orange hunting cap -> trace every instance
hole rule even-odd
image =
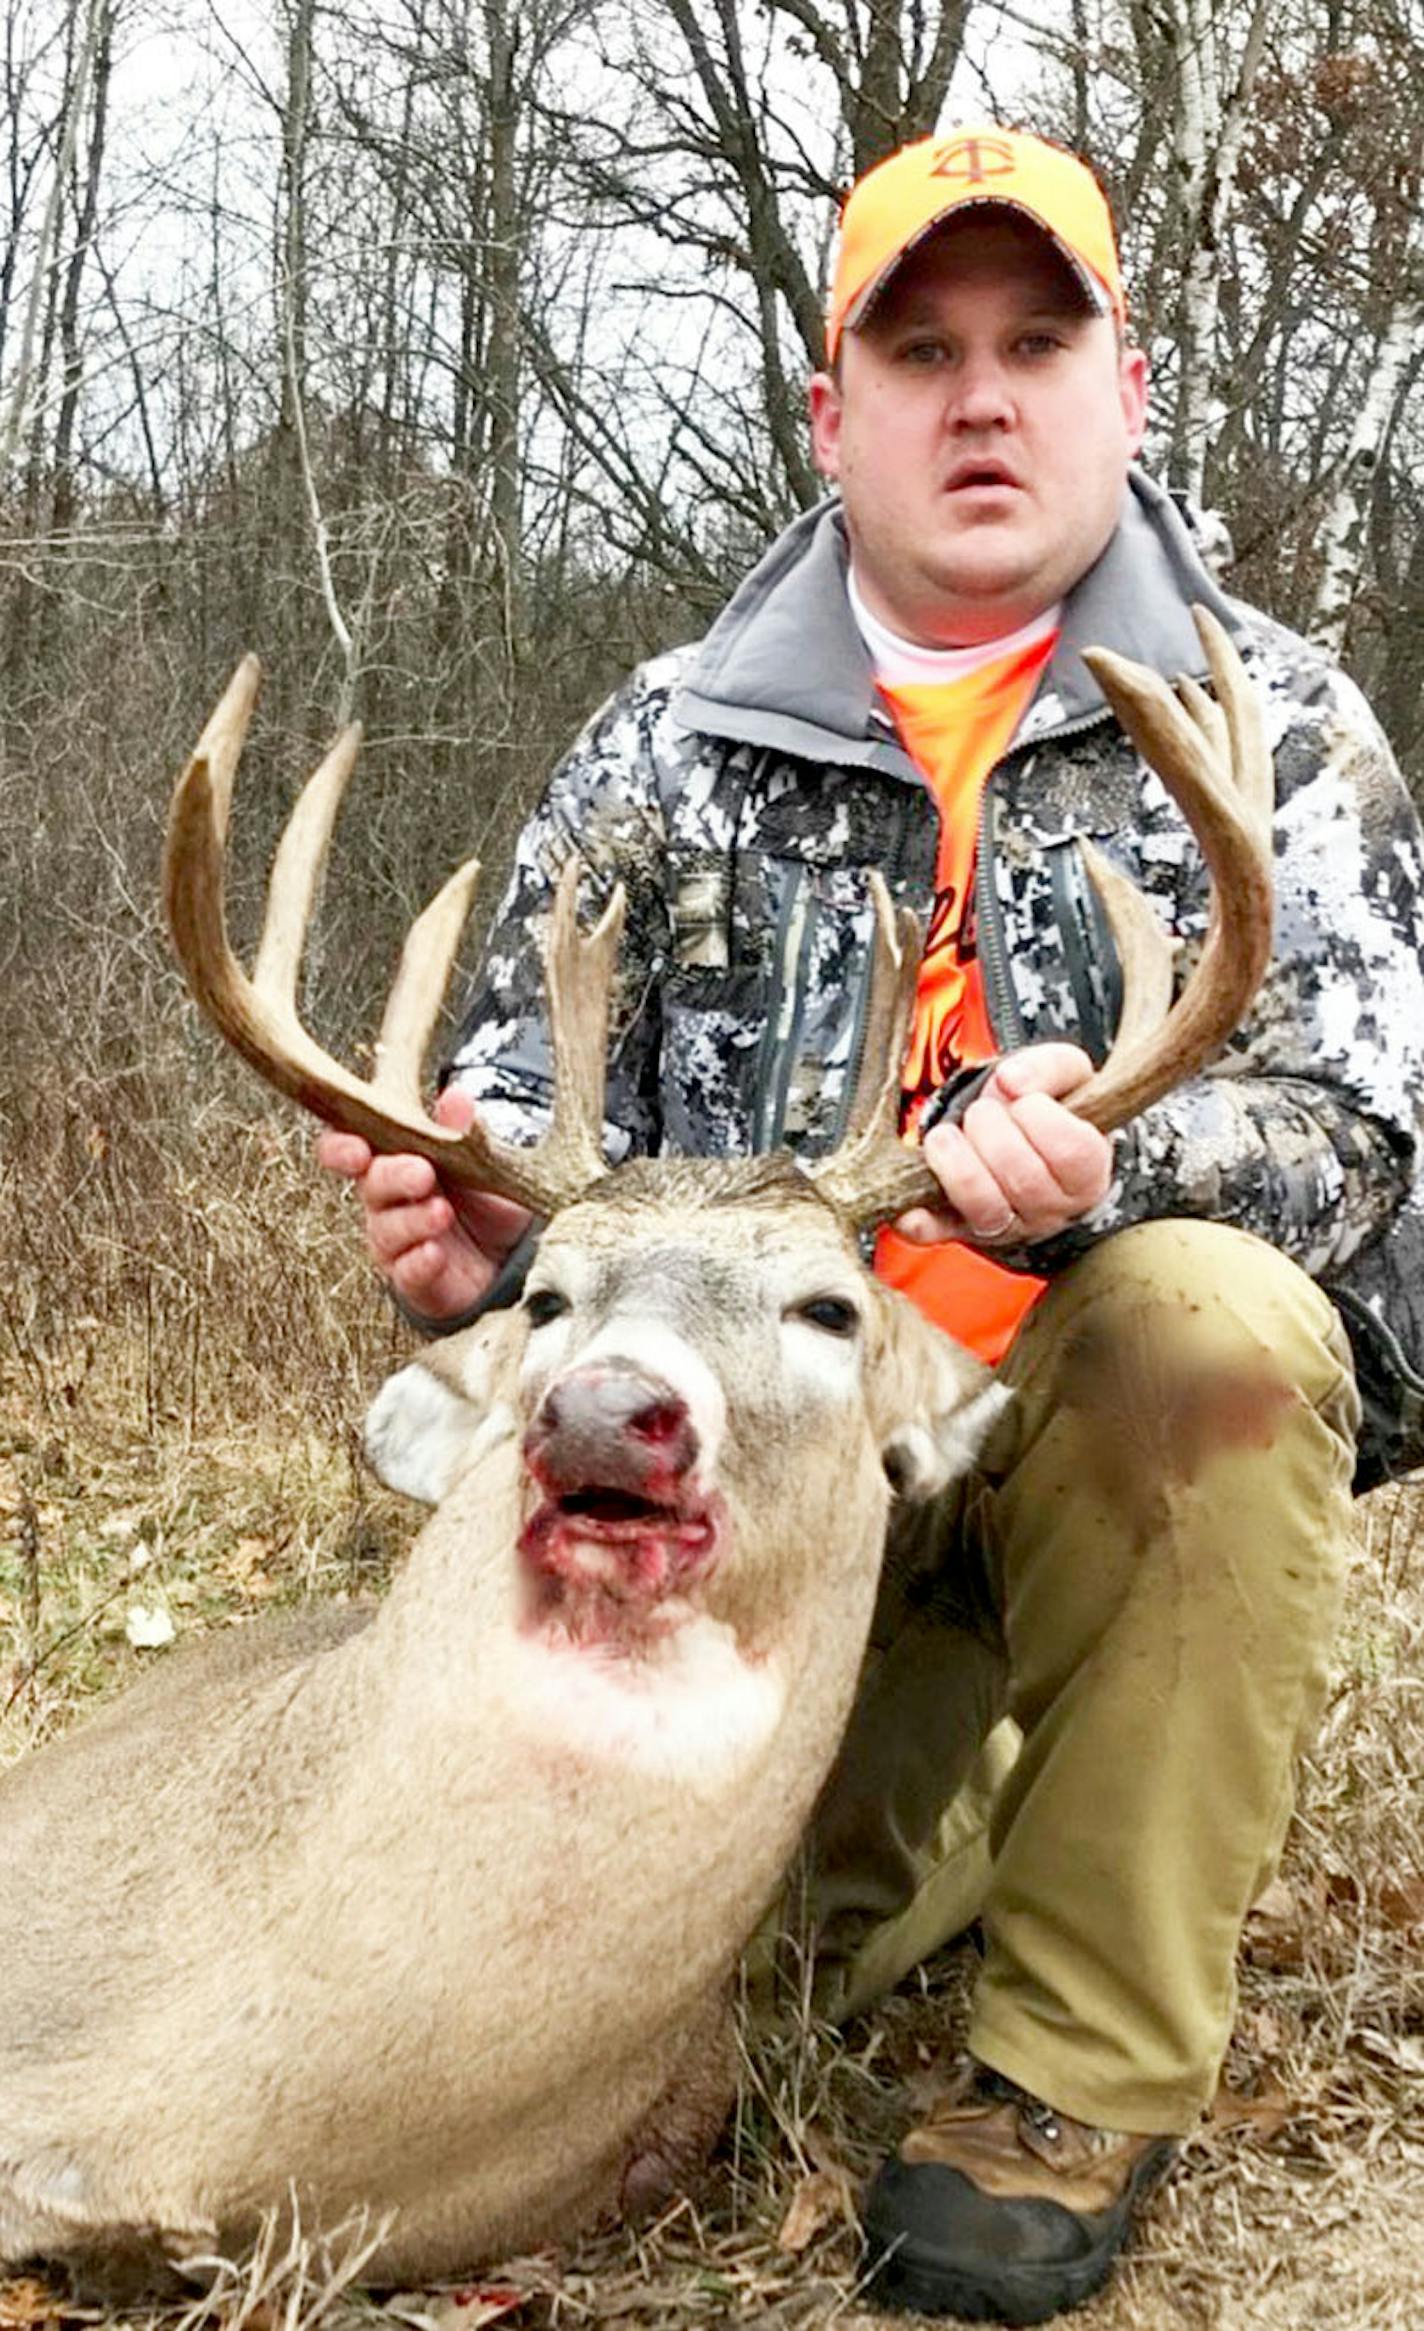
[[[957,129],[901,148],[859,180],[844,203],[826,325],[827,360],[833,362],[842,331],[860,325],[897,266],[923,238],[955,212],[974,204],[1013,208],[1041,228],[1058,249],[1095,308],[1125,321],[1125,304],[1112,221],[1104,195],[1088,167],[1067,151],[1036,136],[987,124]]]

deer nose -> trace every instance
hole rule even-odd
[[[595,1485],[663,1499],[673,1495],[697,1462],[698,1442],[686,1401],[665,1384],[630,1367],[605,1365],[576,1369],[549,1386],[523,1441],[526,1460],[542,1484],[553,1493]]]

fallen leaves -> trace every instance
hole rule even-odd
[[[1332,1924],[1337,1943],[1344,1928],[1352,1935],[1370,1923],[1385,1932],[1404,1935],[1424,1926],[1424,1872],[1414,1869],[1379,1874],[1371,1885],[1344,1868],[1329,1866],[1291,1884],[1278,1877],[1261,1893],[1249,1916],[1244,1936],[1245,1954],[1250,1963],[1271,1973],[1294,1974],[1305,1968],[1311,1947],[1318,1952],[1328,1946]]]
[[[807,2249],[820,2233],[838,2222],[854,2230],[858,2227],[853,2180],[825,2131],[814,2125],[804,2132],[804,2144],[813,2166],[799,2176],[777,2233],[776,2246],[784,2255],[799,2255]]]
[[[1323,1898],[1313,1904],[1303,1899],[1288,1882],[1278,1877],[1264,1890],[1249,1914],[1244,1937],[1245,1956],[1252,1964],[1275,1973],[1295,1973],[1305,1964],[1307,1932],[1324,1909]]]
[[[794,2191],[776,2237],[778,2250],[794,2255],[804,2252],[816,2237],[829,2226],[838,2222],[854,2224],[855,2218],[850,2182],[846,2172],[817,2170],[802,2177]]]
[[[42,2327],[87,2323],[96,2325],[104,2320],[101,2309],[81,2307],[63,2297],[52,2287],[36,2277],[21,2276],[8,2280],[0,2280],[0,2331],[42,2331]]]
[[[1383,1880],[1376,1898],[1376,1907],[1381,1918],[1388,1927],[1400,1932],[1411,1932],[1417,1927],[1424,1927],[1424,1872],[1414,1871]]]
[[[137,1601],[129,1605],[125,1618],[124,1631],[128,1642],[136,1649],[148,1650],[164,1648],[174,1640],[176,1632],[175,1625],[166,1605],[158,1601],[144,1602]]]
[[[1246,2128],[1263,2141],[1281,2133],[1301,2111],[1304,2100],[1290,2095],[1278,2081],[1267,2077],[1252,2094],[1239,2093],[1222,2084],[1218,2089],[1209,2113],[1209,2124],[1215,2130]]]

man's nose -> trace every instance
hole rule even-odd
[[[1011,425],[1015,409],[1010,380],[1002,363],[993,355],[965,358],[955,373],[947,417],[952,427],[969,431],[999,428]]]

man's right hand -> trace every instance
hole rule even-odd
[[[376,1267],[413,1312],[434,1323],[459,1317],[485,1294],[503,1262],[527,1229],[531,1216],[513,1201],[480,1193],[447,1193],[432,1162],[413,1154],[379,1155],[359,1136],[326,1129],[316,1145],[320,1165],[354,1184],[363,1205],[366,1241]],[[463,1131],[476,1112],[470,1096],[451,1086],[438,1096],[433,1113],[439,1123]]]

